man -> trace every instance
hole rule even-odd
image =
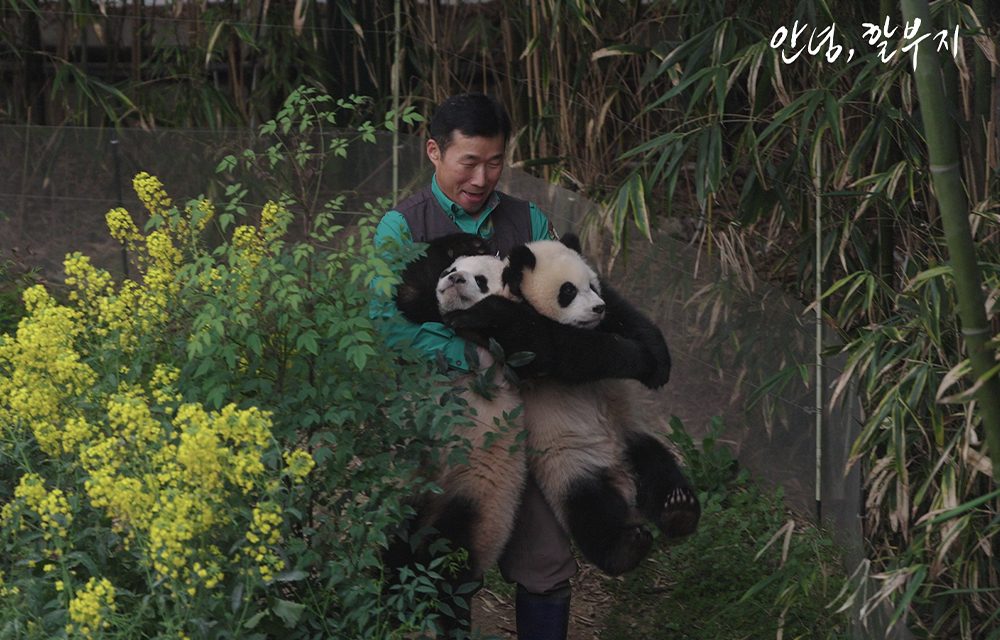
[[[376,247],[392,240],[402,245],[421,242],[459,231],[475,234],[486,239],[502,258],[514,247],[533,240],[554,239],[555,233],[547,217],[533,204],[495,190],[501,176],[511,127],[507,112],[495,99],[481,94],[463,94],[446,99],[436,110],[430,122],[426,152],[435,169],[430,186],[398,204],[381,219],[375,234]],[[529,479],[513,534],[499,565],[504,578],[518,584],[515,605],[519,640],[562,640],[567,636],[570,600],[570,579],[577,571],[569,540],[534,482]],[[393,323],[388,336],[391,342],[408,342],[433,359],[441,352],[449,366],[461,371],[470,371],[465,342],[442,323]],[[382,315],[393,315],[396,310],[387,308]]]

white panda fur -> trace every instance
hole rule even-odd
[[[634,568],[648,552],[653,538],[640,522],[643,516],[651,520],[672,538],[692,533],[700,514],[697,500],[666,447],[642,428],[632,411],[636,401],[625,379],[603,379],[574,384],[565,383],[557,375],[527,380],[521,387],[528,449],[528,466],[561,523],[571,535],[586,558],[613,576]],[[576,250],[556,241],[538,241],[512,253],[504,273],[505,287],[501,297],[528,303],[537,313],[566,327],[593,329],[610,320],[613,327],[655,334],[662,343],[660,331],[609,290],[617,318],[605,319],[607,309],[598,277]],[[603,370],[619,344],[606,342],[607,332],[594,331],[569,335],[569,344],[585,351],[592,342],[601,352],[596,367]],[[492,312],[502,311],[504,307],[492,306]],[[568,331],[556,329],[555,337]],[[525,249],[531,254],[525,264]],[[544,351],[544,344],[533,347]]]
[[[468,545],[471,579],[479,580],[498,560],[511,533],[517,508],[525,486],[526,466],[524,447],[517,440],[523,426],[519,410],[522,402],[519,392],[497,367],[490,377],[492,397],[486,398],[470,388],[476,374],[464,375],[454,381],[471,410],[471,423],[467,431],[458,434],[469,441],[468,463],[445,467],[437,482],[445,491],[434,499],[436,510],[428,514],[430,521],[437,520],[446,537],[455,536]],[[458,258],[437,283],[437,300],[441,311],[465,308],[488,296],[500,293],[503,261],[493,256],[467,256]],[[469,499],[476,509],[475,522],[441,523],[442,508],[456,500]],[[467,527],[467,534],[455,532]],[[490,363],[480,362],[481,370]],[[449,452],[444,451],[442,462]]]
[[[488,399],[471,389],[478,373],[465,374],[452,381],[453,387],[469,406],[469,423],[454,434],[467,443],[467,463],[448,464],[454,445],[438,450],[434,480],[441,489],[441,493],[427,493],[415,498],[416,517],[409,525],[408,539],[428,526],[468,553],[468,567],[457,574],[446,576],[453,587],[481,579],[489,567],[496,563],[511,533],[527,475],[524,446],[516,441],[523,427],[520,394],[497,368],[491,378],[492,395]],[[480,254],[488,250],[482,239],[465,234],[454,234],[430,242],[425,256],[407,266],[396,295],[396,304],[403,316],[414,322],[442,321],[438,309],[465,308],[488,296],[500,293],[503,262],[494,256],[457,257],[467,254]],[[430,559],[425,538],[414,546],[412,540],[397,540],[385,551],[384,562],[391,574],[414,561],[426,564]],[[480,362],[480,371],[488,371],[489,363]],[[450,279],[440,277],[447,268]],[[462,269],[468,264],[474,273]]]

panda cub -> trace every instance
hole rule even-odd
[[[528,464],[544,495],[584,556],[607,574],[618,575],[635,567],[647,555],[653,538],[641,523],[641,516],[651,521],[671,539],[694,532],[701,513],[697,498],[668,449],[639,423],[633,412],[635,400],[625,378],[634,378],[653,388],[662,385],[669,376],[670,356],[660,330],[609,287],[603,286],[579,253],[579,243],[572,235],[562,241],[533,242],[512,251],[503,270],[503,291],[470,306],[462,306],[487,290],[480,288],[475,295],[440,306],[445,322],[481,341],[496,339],[507,353],[526,350],[535,353],[535,360],[517,370],[528,379],[521,387],[528,448]],[[460,277],[468,282],[479,272],[495,272],[497,259],[483,256],[461,259]],[[454,277],[446,270],[438,292]]]
[[[523,448],[516,440],[523,427],[517,411],[521,404],[520,394],[502,375],[495,375],[492,381],[494,392],[488,399],[468,389],[476,374],[466,374],[453,382],[468,405],[471,423],[456,435],[469,442],[468,463],[455,465],[444,464],[450,449],[440,453],[435,483],[443,490],[439,493],[430,492],[415,499],[416,517],[409,524],[409,537],[429,526],[459,547],[469,552],[468,569],[449,577],[454,586],[481,579],[488,568],[496,563],[510,535],[526,479],[526,463]],[[438,299],[442,299],[441,308],[449,309],[471,304],[469,295],[475,295],[476,300],[500,288],[502,261],[491,257],[492,270],[481,269],[465,283],[457,274],[443,291],[437,292],[439,276],[462,256],[489,253],[486,242],[470,234],[453,234],[431,242],[424,256],[410,263],[404,271],[394,299],[400,312],[411,322],[441,322]],[[414,549],[397,541],[387,552],[386,563],[391,572],[416,560],[429,561],[426,542]],[[452,274],[460,273],[452,266]]]

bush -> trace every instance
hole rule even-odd
[[[444,437],[460,419],[462,407],[454,401],[426,402],[443,381],[385,346],[368,313],[371,296],[389,294],[392,265],[371,246],[371,219],[348,231],[332,225],[332,212],[312,218],[308,240],[291,244],[284,237],[296,203],[285,196],[262,206],[258,224],[236,225],[231,209],[217,216],[212,204],[201,198],[176,207],[157,179],[141,172],[133,184],[151,219],[141,232],[127,211],[118,208],[107,215],[110,231],[134,256],[141,280],[118,283],[78,252],[65,259],[67,298],[60,301],[40,285],[24,291],[25,314],[14,333],[0,338],[0,637],[382,638],[427,629],[435,618],[432,574],[418,575],[389,591],[384,591],[378,550],[406,511],[403,498],[420,485],[417,462],[433,440]],[[267,160],[303,165],[321,158],[323,149],[303,154],[300,141],[333,120],[324,98],[305,92],[293,94],[278,120],[261,131],[275,141]],[[209,224],[228,238],[212,250],[200,239]]]

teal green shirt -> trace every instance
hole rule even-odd
[[[432,359],[441,351],[450,367],[465,371],[471,370],[466,358],[466,341],[458,336],[444,324],[435,322],[417,324],[405,322],[385,322],[385,331],[390,344],[408,343]],[[431,190],[442,208],[461,231],[489,239],[493,233],[491,214],[499,202],[499,197],[494,191],[481,213],[473,217],[446,196],[439,187],[435,176],[432,180]],[[413,241],[409,228],[402,213],[392,210],[384,215],[377,226],[374,241],[377,248],[394,241],[399,246],[411,245]],[[531,230],[530,241],[552,239],[549,220],[533,203],[529,203]],[[391,318],[400,316],[394,302],[388,299],[372,305],[371,317]]]

